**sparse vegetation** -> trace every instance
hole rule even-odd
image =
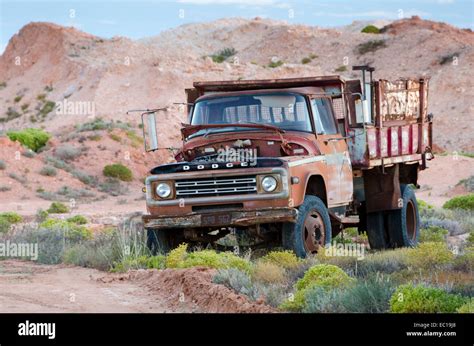
[[[60,202],[53,202],[50,206],[47,211],[50,214],[60,214],[67,213],[69,212],[69,208],[64,204]]]
[[[79,225],[83,225],[88,223],[88,222],[87,218],[81,215],[76,215],[67,219],[68,222],[73,223]]]
[[[40,129],[29,128],[19,131],[11,131],[7,132],[7,136],[13,141],[19,141],[23,145],[37,153],[38,150],[45,146],[48,141],[51,137],[50,134]]]
[[[443,206],[443,208],[448,209],[461,209],[470,211],[474,211],[474,193],[469,194],[461,196],[457,196],[453,198],[446,202]]]
[[[71,145],[66,144],[59,147],[55,150],[55,156],[60,159],[66,161],[72,161],[81,155],[82,152],[81,149],[75,147]]]
[[[459,55],[459,53],[457,52],[449,54],[443,56],[439,58],[439,63],[440,65],[444,65],[448,63],[452,63],[456,57],[457,58]]]
[[[133,175],[130,169],[127,167],[121,164],[114,164],[110,165],[106,165],[103,170],[103,175],[107,177],[115,178],[119,179],[123,181],[132,181],[133,179]]]
[[[19,103],[23,97],[23,95],[18,95],[14,98],[13,102],[14,100],[14,103]]]
[[[356,48],[356,52],[360,55],[362,55],[366,54],[370,52],[374,52],[380,49],[387,47],[386,42],[386,40],[370,40],[370,41],[363,43],[359,44]]]
[[[471,175],[469,178],[463,179],[458,182],[457,186],[460,185],[464,186],[468,192],[474,192],[474,175]]]
[[[284,65],[284,62],[280,60],[275,60],[277,61],[271,61],[268,65],[269,68],[276,68],[281,66]]]
[[[0,170],[5,170],[6,168],[6,162],[4,160],[0,160]]]
[[[21,117],[21,115],[16,109],[12,107],[8,107],[6,114],[6,117],[0,118],[0,123],[7,122],[8,122],[17,118]]]
[[[312,61],[311,58],[307,57],[304,57],[301,61],[302,64],[307,64],[311,62]]]
[[[54,167],[47,165],[41,169],[39,173],[42,175],[52,177],[57,175],[57,171]]]
[[[232,56],[236,55],[237,53],[237,51],[233,48],[225,48],[214,54],[210,56],[215,63],[221,63],[225,61]]]
[[[28,180],[27,180],[26,176],[22,176],[16,173],[12,172],[8,174],[9,177],[17,181],[22,184],[26,184]]]
[[[334,72],[343,72],[347,71],[347,67],[346,65],[342,65],[340,66],[334,70],[336,71]]]

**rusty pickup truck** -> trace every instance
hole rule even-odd
[[[331,239],[347,227],[357,227],[359,233],[366,232],[371,249],[381,249],[417,245],[420,225],[417,201],[414,193],[420,171],[426,169],[426,161],[432,159],[432,115],[427,113],[428,79],[372,80],[373,68],[365,65],[352,68],[361,71],[362,80],[346,80],[339,76],[324,76],[286,79],[195,82],[192,88],[186,90],[189,119],[181,130],[183,142],[175,157],[176,162],[153,167],[146,179],[145,191],[148,214],[143,216],[148,245],[152,252],[166,252],[183,242],[215,244],[229,233],[248,236],[256,244],[273,244],[294,251],[300,258],[316,253],[331,243]],[[158,150],[159,110],[150,110],[142,114],[147,151]]]

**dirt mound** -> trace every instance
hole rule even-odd
[[[115,280],[132,280],[147,288],[158,296],[160,300],[175,311],[190,312],[235,313],[257,313],[276,312],[274,309],[264,304],[263,301],[252,302],[247,298],[222,285],[213,283],[212,278],[216,271],[212,269],[204,268],[192,268],[188,269],[144,270],[132,271],[126,274],[115,277]]]

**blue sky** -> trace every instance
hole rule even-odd
[[[225,17],[237,17],[252,18],[258,16],[287,21],[291,23],[297,23],[330,27],[349,24],[354,20],[397,19],[400,15],[407,17],[418,15],[425,19],[446,22],[462,28],[474,28],[474,0],[388,0],[384,1],[370,0],[209,0],[86,0],[79,1],[75,0],[66,1],[57,0],[0,0],[0,53],[4,50],[9,38],[30,21],[46,21],[64,25],[73,25],[86,32],[108,38],[117,35],[124,36],[134,39],[155,35],[161,31],[187,23],[209,21]]]

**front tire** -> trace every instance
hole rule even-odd
[[[171,248],[171,241],[169,231],[165,230],[159,230],[147,229],[147,247],[153,256],[159,253],[165,254],[169,252]]]
[[[321,199],[315,196],[309,195],[305,197],[303,204],[298,209],[298,215],[295,223],[284,223],[282,231],[282,241],[284,249],[293,250],[298,257],[303,258],[317,253],[324,250],[325,246],[331,245],[331,223],[327,208]]]

